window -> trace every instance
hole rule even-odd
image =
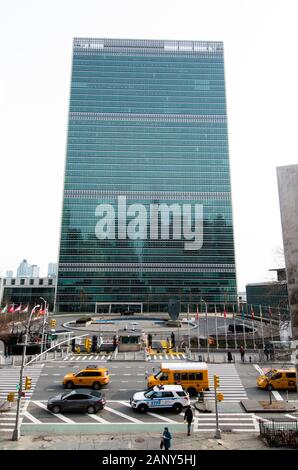
[[[43,285],[43,279],[39,279],[39,285]]]
[[[189,373],[188,375],[188,379],[194,381],[195,379],[195,373]]]
[[[183,397],[187,396],[185,395],[187,394],[183,391],[178,391],[176,392],[178,396]]]
[[[277,373],[279,374],[276,374],[272,377],[274,380],[279,379],[283,378],[282,377],[282,373]]]
[[[179,381],[180,381],[180,373],[174,373],[174,380]]]
[[[12,279],[11,281],[11,285],[15,285],[15,279]]]
[[[53,284],[53,280],[52,279],[48,279],[48,285],[52,285]]]
[[[168,379],[168,374],[164,373],[162,373],[159,378],[161,381],[167,381]]]
[[[34,285],[34,279],[30,279],[30,285]]]
[[[203,374],[201,373],[196,373],[195,376],[196,376],[196,380],[203,380]]]
[[[6,279],[3,280],[3,285],[6,285]]]
[[[181,380],[188,380],[188,374],[186,373],[182,373],[181,376]]]
[[[169,391],[164,391],[166,392],[162,392],[162,397],[165,398],[172,398],[174,397],[173,393]]]
[[[294,378],[295,380],[296,376],[295,372],[288,372],[290,373],[286,373],[286,377],[289,378]]]
[[[66,398],[67,400],[71,400],[72,401],[86,399],[86,396],[81,394],[75,394],[73,395],[72,395]]]
[[[21,285],[24,285],[25,283],[25,279],[21,279],[20,282]]]
[[[154,392],[151,396],[151,398],[157,399],[158,398],[162,398],[164,392]]]

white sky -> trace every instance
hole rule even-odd
[[[15,271],[22,258],[41,267],[41,274],[46,275],[48,262],[57,260],[63,184],[73,37],[95,37],[161,39],[224,40],[230,152],[238,290],[243,290],[246,283],[273,279],[274,275],[267,270],[281,264],[281,257],[274,253],[282,244],[276,172],[276,166],[297,163],[298,55],[297,0],[146,0],[3,0],[0,5],[1,88],[0,93],[0,199],[1,203],[0,258],[0,275],[10,268]]]

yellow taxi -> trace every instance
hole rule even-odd
[[[288,369],[272,369],[261,375],[257,379],[257,386],[263,389],[272,390],[276,389],[295,390],[296,388],[296,368],[290,368]]]
[[[63,382],[63,386],[68,389],[70,389],[76,386],[80,387],[84,386],[98,390],[103,386],[109,383],[110,377],[109,379],[108,369],[103,367],[99,367],[95,365],[90,365],[84,369],[74,373],[70,373],[64,376]]]

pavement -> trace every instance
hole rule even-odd
[[[69,436],[65,435],[60,435],[22,436],[18,442],[0,438],[0,450],[113,450],[160,450],[161,433],[143,433],[141,434],[128,434],[90,435],[78,434]],[[214,439],[214,432],[207,433],[205,432],[188,436],[183,433],[172,433],[173,436],[171,450],[267,450],[271,450],[260,437],[258,433],[221,433],[221,439]]]

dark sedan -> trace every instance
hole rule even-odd
[[[104,395],[100,392],[96,390],[77,389],[70,392],[68,392],[49,398],[47,404],[47,409],[53,413],[68,412],[86,412],[90,414],[96,413],[99,410],[103,409],[106,402]]]

